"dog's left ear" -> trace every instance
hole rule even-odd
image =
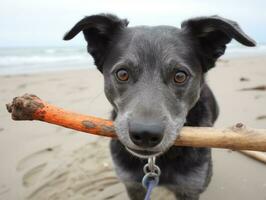
[[[203,17],[193,18],[183,22],[181,25],[183,31],[189,34],[197,40],[199,45],[199,49],[200,57],[202,60],[202,65],[204,73],[210,69],[210,68],[214,67],[216,61],[220,56],[224,54],[226,48],[226,44],[230,42],[233,38],[242,44],[248,46],[255,46],[256,42],[243,32],[242,30],[236,22],[217,16],[212,16],[210,17]]]
[[[110,44],[113,38],[117,34],[124,28],[128,25],[128,21],[124,19],[124,20],[120,19],[114,15],[108,14],[100,14],[98,15],[94,15],[86,17],[81,20],[68,32],[67,32],[63,38],[65,40],[69,40],[75,37],[79,32],[83,31],[84,36],[87,43],[87,50],[92,56],[98,69],[102,72],[102,67],[108,51],[110,48]]]

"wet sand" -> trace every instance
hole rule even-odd
[[[40,200],[45,199],[58,200],[89,200],[99,199],[120,200],[127,199],[124,187],[115,176],[108,149],[108,139],[80,133],[60,127],[39,122],[15,122],[11,120],[5,108],[4,104],[10,101],[13,97],[27,93],[36,94],[43,99],[69,110],[106,118],[110,115],[111,107],[104,95],[103,88],[103,80],[101,74],[95,70],[76,70],[70,71],[26,75],[0,76],[0,100],[1,104],[0,115],[0,156],[1,160],[0,169],[0,199],[7,200],[23,199]],[[255,87],[259,85],[266,85],[266,57],[252,57],[239,59],[221,60],[215,68],[208,73],[207,80],[215,94],[220,107],[220,115],[215,127],[227,127],[239,122],[255,128],[266,128],[266,119],[262,117],[266,115],[266,91],[241,91],[242,88]],[[201,200],[234,200],[238,199],[245,200],[255,199],[260,200],[266,200],[266,165],[253,160],[237,152],[214,149],[213,153],[214,165],[214,173],[212,181],[208,188],[202,195]],[[170,193],[158,187],[153,195],[153,199],[174,199]]]

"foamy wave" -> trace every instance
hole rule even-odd
[[[0,58],[0,66],[17,65],[29,65],[44,64],[60,62],[69,62],[82,61],[86,61],[90,60],[90,57],[88,56],[77,56],[79,55],[71,56],[58,56],[52,55],[54,56],[5,56]]]
[[[251,56],[262,55],[266,55],[266,45],[258,44],[257,46],[253,47],[249,47],[239,44],[233,43],[228,45],[225,53],[225,57],[231,58],[232,57],[236,57]]]
[[[84,48],[65,48],[59,47],[57,48],[0,48],[0,74],[10,74],[33,73],[47,71],[52,71],[69,69],[73,69],[89,67],[93,67],[93,60],[89,55]]]
[[[69,69],[86,68],[94,66],[93,64],[93,60],[86,51],[86,49],[81,47],[71,47],[65,48],[61,47],[53,48],[49,47],[47,48],[41,47],[39,48],[0,48],[0,74],[10,74],[33,73],[47,71],[52,71]],[[229,44],[224,57],[238,57],[258,55],[266,55],[266,45],[258,45],[257,47],[249,48],[241,45],[237,43]]]
[[[53,54],[56,53],[56,49],[47,49],[46,48],[45,53],[49,54]]]

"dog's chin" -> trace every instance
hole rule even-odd
[[[127,151],[128,151],[133,155],[139,158],[148,159],[146,158],[158,156],[162,154],[164,152],[157,152],[146,150],[140,150],[132,149],[128,147],[126,147]]]

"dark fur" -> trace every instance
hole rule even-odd
[[[119,140],[112,140],[110,144],[111,152],[118,177],[124,182],[131,199],[139,200],[144,198],[145,192],[140,183],[143,176],[143,167],[148,160],[134,156],[127,151],[126,147],[138,151],[144,152],[161,153],[157,158],[157,163],[161,170],[160,184],[173,191],[178,199],[185,200],[194,200],[199,199],[199,195],[205,190],[211,178],[212,172],[211,150],[207,148],[179,147],[172,146],[174,141],[183,125],[190,126],[212,126],[217,118],[218,114],[218,106],[212,93],[204,80],[205,73],[214,66],[217,59],[224,54],[227,45],[233,38],[247,46],[254,46],[255,42],[242,31],[236,22],[216,16],[195,18],[183,22],[180,29],[168,26],[148,27],[146,26],[127,28],[128,21],[119,19],[115,16],[102,14],[86,17],[79,22],[65,35],[64,40],[70,40],[82,30],[88,45],[88,52],[93,56],[97,68],[103,73],[105,80],[105,94],[114,108],[112,117],[114,121]],[[157,146],[148,148],[134,144],[129,136],[135,130],[129,125],[134,122],[148,129],[151,122],[163,128],[163,139]],[[190,79],[183,85],[177,85],[172,82],[172,74],[181,69],[189,71]],[[115,79],[115,71],[121,67],[126,68],[130,73],[130,80],[124,84]],[[150,130],[154,130],[154,126]]]

